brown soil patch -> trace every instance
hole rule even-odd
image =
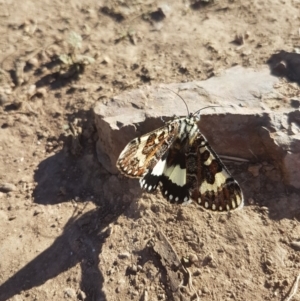
[[[0,184],[9,183],[5,192],[0,192],[0,300],[197,300],[197,295],[202,300],[283,300],[299,272],[300,256],[296,246],[289,243],[300,240],[300,210],[298,192],[279,195],[275,200],[259,198],[261,192],[275,189],[269,179],[274,167],[272,162],[263,162],[258,178],[247,171],[248,166],[238,167],[235,172],[242,172],[247,181],[243,186],[248,187],[245,209],[231,215],[214,215],[201,211],[193,205],[181,208],[168,204],[158,195],[145,195],[138,199],[140,191],[135,181],[129,181],[126,189],[137,192],[136,200],[127,199],[121,190],[122,179],[111,175],[98,163],[95,152],[96,135],[91,110],[96,101],[102,101],[123,91],[145,85],[206,79],[231,66],[238,65],[255,68],[265,64],[272,55],[282,50],[289,52],[299,49],[299,15],[300,3],[296,1],[218,1],[210,3],[203,1],[171,1],[162,3],[142,1],[57,1],[1,0],[0,8]],[[172,266],[172,261],[185,259],[188,270]],[[300,292],[293,300],[300,300]],[[178,285],[180,292],[174,292]]]

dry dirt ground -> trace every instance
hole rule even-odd
[[[200,210],[194,205],[181,208],[169,204],[158,195],[143,194],[140,198],[123,203],[120,190],[121,177],[109,174],[97,161],[95,150],[97,135],[93,123],[92,109],[95,103],[139,86],[206,79],[234,65],[256,68],[264,65],[272,55],[282,50],[290,52],[299,51],[300,2],[296,0],[271,0],[259,1],[221,0],[213,2],[165,1],[60,1],[0,0],[0,186],[0,300],[208,300],[285,300],[298,274],[300,266],[299,240],[300,236],[300,216],[299,193],[287,190],[279,195],[272,194],[279,180],[273,162],[253,162],[229,167],[247,190],[246,204],[243,210],[229,215],[214,215]],[[127,189],[140,189],[132,179]],[[300,300],[300,291],[291,300]],[[264,191],[268,191],[270,197],[263,199]]]

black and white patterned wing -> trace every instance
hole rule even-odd
[[[242,208],[243,204],[243,195],[240,187],[215,152],[208,143],[205,137],[199,131],[195,139],[191,141],[188,149],[186,153],[186,175],[187,185],[189,189],[191,199],[197,202],[206,209],[214,211],[230,211],[238,208]]]
[[[182,146],[182,142],[178,136],[164,155],[158,162],[154,169],[148,172],[141,181],[140,180],[142,188],[146,189],[150,192],[154,190],[157,186],[159,182],[162,194],[169,202],[174,203],[181,203],[189,201],[189,190],[186,184],[186,159],[184,149]]]
[[[151,173],[154,169],[154,172],[158,172],[158,170],[161,166],[160,165],[155,169],[156,165],[161,161],[161,159],[167,151],[177,137],[179,128],[178,124],[175,120],[170,122],[169,122],[164,126],[160,128],[142,136],[134,139],[130,142],[127,145],[121,153],[117,161],[116,165],[121,172],[127,176],[134,178],[139,178],[143,177],[147,173]]]

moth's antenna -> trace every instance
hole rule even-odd
[[[198,110],[194,113],[193,112],[193,116],[194,116],[200,112],[200,111],[205,109],[210,108],[223,107],[221,106],[208,106],[203,108],[202,108]]]
[[[188,115],[189,117],[190,114],[186,101],[177,93],[174,91],[166,87],[164,88],[167,89],[175,94],[180,98],[181,98],[181,99],[184,103],[186,107]]]

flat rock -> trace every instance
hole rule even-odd
[[[300,188],[300,111],[292,105],[292,98],[277,77],[270,75],[269,69],[252,70],[238,66],[227,70],[218,76],[202,81],[197,81],[185,83],[163,84],[155,86],[145,86],[140,88],[97,103],[94,109],[95,121],[99,137],[97,144],[98,159],[107,170],[114,174],[119,173],[115,165],[120,153],[127,143],[134,138],[163,126],[165,122],[176,116],[187,116],[188,112],[184,103],[173,91],[180,94],[187,104],[189,111],[194,112],[208,106],[221,106],[216,108],[207,108],[202,110],[199,128],[219,155],[226,155],[250,160],[255,162],[272,160],[280,169],[286,184]]]

